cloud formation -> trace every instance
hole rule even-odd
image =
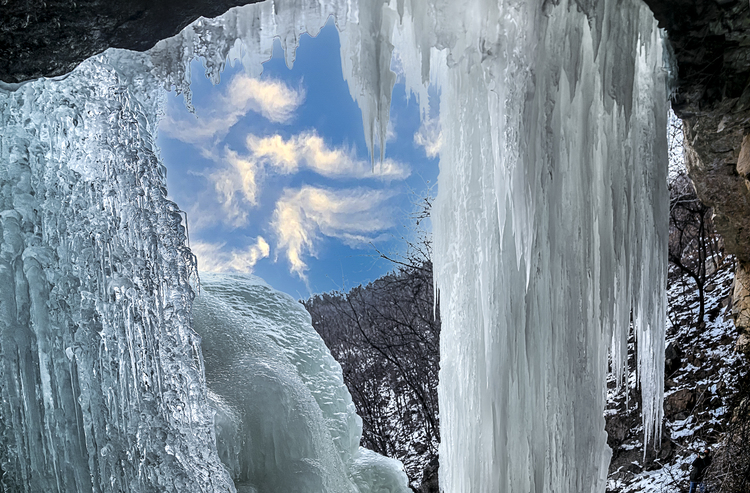
[[[256,206],[258,202],[258,170],[257,162],[240,157],[234,150],[226,149],[224,153],[224,160],[227,165],[209,174],[209,179],[213,182],[217,194],[217,198],[226,214],[223,221],[237,227],[245,225],[247,221],[247,205]]]
[[[245,114],[250,110],[259,113],[272,122],[281,123],[286,123],[292,118],[294,111],[303,103],[305,96],[303,88],[295,90],[278,80],[266,79],[261,80],[252,78],[240,73],[231,80],[227,92],[227,101]]]
[[[270,248],[264,237],[258,236],[255,244],[249,246],[243,250],[233,249],[228,252],[224,250],[225,243],[214,244],[216,243],[195,242],[191,245],[191,249],[198,259],[198,265],[199,271],[208,272],[229,272],[252,273],[254,266],[260,259],[268,257],[270,253]]]
[[[436,157],[440,152],[442,144],[442,134],[438,118],[432,118],[424,121],[414,136],[414,142],[416,145],[424,147],[426,155],[431,158]]]
[[[277,172],[284,174],[295,173],[303,166],[323,176],[330,178],[370,178],[386,181],[406,179],[410,174],[410,170],[407,165],[387,158],[383,163],[378,163],[373,167],[370,162],[359,160],[354,157],[352,152],[341,148],[329,148],[320,136],[313,132],[305,132],[286,140],[280,135],[266,137],[258,137],[253,135],[247,136],[247,145],[251,158],[261,162],[270,164]]]
[[[279,251],[283,251],[289,263],[291,272],[306,280],[305,272],[308,268],[304,258],[309,255],[316,255],[315,245],[321,235],[338,239],[353,247],[362,246],[378,239],[384,231],[393,226],[393,215],[384,204],[393,195],[388,191],[364,189],[335,190],[305,186],[300,189],[286,189],[276,205],[272,220],[272,227],[277,237]]]
[[[197,110],[197,115],[190,114],[185,110],[169,110],[160,123],[160,130],[172,138],[204,148],[212,146],[217,140],[221,140],[239,120],[251,111],[261,114],[268,120],[278,123],[288,123],[305,98],[305,94],[302,88],[295,89],[291,88],[281,81],[272,79],[255,79],[241,73],[234,76],[222,94],[214,98],[206,111]]]
[[[409,176],[410,170],[407,165],[388,159],[381,163],[376,163],[374,167],[368,162],[355,159],[349,151],[339,148],[330,148],[316,133],[306,132],[285,140],[280,134],[266,137],[248,136],[246,140],[248,155],[241,155],[230,149],[225,149],[221,160],[227,165],[209,174],[209,178],[213,183],[220,203],[226,215],[222,220],[237,228],[247,224],[248,208],[257,206],[259,201],[260,185],[265,175],[271,173],[287,175],[299,172],[301,168],[309,169],[325,177],[337,179],[349,178],[359,179],[370,178],[388,182],[392,180],[402,180]]]

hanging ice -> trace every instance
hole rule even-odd
[[[0,431],[4,492],[138,492],[233,491],[232,482],[216,455],[211,411],[207,404],[200,347],[189,321],[192,291],[187,281],[193,267],[177,206],[166,200],[163,167],[159,164],[151,135],[156,124],[155,92],[137,89],[134,81],[112,67],[105,56],[86,62],[64,80],[39,80],[9,92],[0,90],[0,239],[0,347],[2,354],[0,369]]]
[[[443,148],[438,196],[434,216],[436,283],[440,291],[442,317],[440,394],[441,424],[441,484],[445,491],[604,492],[609,455],[602,416],[608,347],[614,348],[614,366],[620,376],[632,310],[638,340],[646,441],[661,435],[666,247],[666,88],[660,34],[648,9],[639,2],[563,2],[499,2],[481,13],[462,8],[450,12],[450,24],[473,34],[447,56],[452,61],[440,77]]]
[[[87,62],[63,81],[41,80],[0,94],[0,215],[2,246],[0,250],[1,460],[8,488],[23,491],[232,491],[234,478],[254,485],[277,480],[256,478],[258,452],[226,430],[259,430],[243,418],[245,394],[206,389],[200,348],[189,324],[192,295],[187,281],[192,269],[176,205],[167,202],[153,138],[161,85],[186,90],[190,57],[205,55],[210,77],[217,77],[227,56],[240,58],[250,72],[257,72],[274,36],[280,34],[290,64],[300,31],[316,31],[333,13],[342,32],[342,65],[353,96],[362,107],[369,148],[383,147],[393,76],[388,67],[395,48],[404,63],[406,81],[426,110],[426,82],[440,86],[443,139],[439,195],[434,212],[436,279],[443,313],[441,396],[441,481],[444,492],[601,492],[608,459],[602,416],[607,347],[612,347],[615,370],[621,376],[626,333],[632,317],[638,336],[646,438],[660,436],[666,223],[666,99],[661,40],[652,16],[639,0],[480,1],[459,2],[442,0],[342,1],[282,0],[235,9],[217,20],[202,20],[143,56],[112,52]],[[330,437],[330,442],[308,439],[304,456],[339,457],[331,462],[312,464],[288,453],[280,464],[306,464],[321,488],[338,491],[379,475],[378,459],[354,451],[346,412],[331,422],[321,395],[300,393],[306,377],[294,356],[289,363],[243,384],[261,391],[274,378],[312,417],[307,437]],[[290,355],[282,344],[268,356],[273,365]],[[218,454],[210,405],[218,407]],[[228,311],[215,317],[249,317]]]

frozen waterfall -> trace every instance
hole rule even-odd
[[[399,463],[359,447],[362,424],[343,380],[341,369],[311,325],[310,316],[302,305],[288,295],[276,291],[257,278],[251,276],[205,275],[201,277],[201,292],[194,301],[194,328],[201,336],[210,404],[216,411],[217,447],[219,455],[230,471],[239,492],[351,492],[408,493],[407,478]]]
[[[609,458],[602,415],[609,350],[618,380],[622,379],[627,334],[632,320],[637,335],[646,440],[661,436],[667,208],[666,177],[666,71],[661,36],[648,9],[638,0],[480,1],[276,0],[235,9],[215,20],[200,20],[144,55],[111,50],[84,63],[67,77],[0,89],[0,458],[6,490],[30,492],[195,492],[246,491],[379,491],[375,484],[399,484],[397,467],[357,447],[359,425],[329,356],[303,327],[302,313],[289,334],[269,322],[264,333],[249,330],[273,303],[293,313],[292,302],[254,280],[206,277],[205,293],[194,304],[190,280],[194,270],[178,207],[165,199],[164,174],[153,140],[165,86],[189,93],[190,59],[205,56],[209,77],[217,78],[227,58],[240,60],[255,75],[279,35],[291,64],[300,31],[316,32],[332,14],[341,29],[342,66],[352,94],[362,110],[370,151],[383,150],[394,77],[389,68],[394,49],[402,59],[407,84],[427,113],[427,83],[439,86],[443,137],[438,198],[434,212],[435,264],[443,320],[440,395],[441,421],[441,487],[446,492],[602,492]],[[234,338],[244,349],[222,346],[218,333]],[[250,393],[264,394],[272,413]],[[304,471],[299,478],[282,477],[290,469]]]
[[[609,347],[618,381],[622,381],[631,316],[636,330],[646,441],[660,437],[662,414],[667,229],[666,85],[661,37],[649,10],[638,1],[562,3],[506,2],[485,11],[481,19],[458,10],[451,15],[478,36],[442,75],[441,119],[444,141],[434,222],[436,281],[440,294],[442,322],[440,387],[441,433],[441,484],[446,492],[603,492],[611,452],[607,446],[603,415]]]

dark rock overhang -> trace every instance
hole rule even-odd
[[[750,139],[744,139],[750,129],[750,5],[747,0],[645,0],[662,27],[666,30],[678,67],[678,74],[672,106],[676,114],[683,119],[688,169],[701,201],[714,208],[716,227],[724,237],[727,250],[736,255],[742,263],[750,262]]]
[[[0,0],[0,81],[16,83],[43,77],[59,76],[68,73],[84,60],[111,47],[142,51],[149,49],[158,41],[173,36],[199,17],[214,17],[222,14],[232,7],[256,2],[260,0]]]
[[[746,0],[644,0],[653,12],[661,27],[666,30],[678,64],[678,88],[673,100],[673,108],[682,118],[688,118],[723,103],[727,99],[734,100],[734,111],[745,111],[750,108],[750,13],[750,6]]]

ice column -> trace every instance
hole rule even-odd
[[[0,346],[0,454],[5,492],[234,492],[232,482],[216,455],[212,410],[208,407],[199,340],[189,327],[189,314],[192,292],[187,280],[193,267],[177,206],[166,199],[164,173],[152,140],[159,98],[149,88],[148,72],[131,59],[137,78],[131,79],[114,69],[105,55],[86,62],[63,80],[38,80],[10,91],[0,90]]]
[[[477,2],[449,12],[450,18],[437,19],[457,31],[439,80],[442,91],[440,114],[443,136],[438,195],[434,212],[436,285],[439,289],[442,316],[440,394],[441,425],[440,480],[445,492],[603,492],[610,455],[602,417],[608,347],[623,348],[632,316],[638,338],[646,439],[659,435],[662,414],[667,206],[666,177],[666,88],[660,34],[649,10],[639,1],[557,2],[501,2]],[[614,366],[621,368],[623,352],[614,353]]]

